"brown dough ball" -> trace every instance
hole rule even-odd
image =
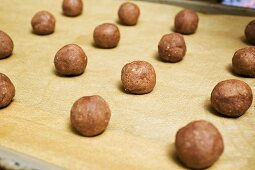
[[[62,6],[63,14],[67,16],[71,16],[72,17],[77,16],[81,14],[83,9],[83,4],[82,0],[63,0]]]
[[[152,65],[149,63],[145,61],[134,61],[132,62],[127,64],[122,68],[121,75],[121,80],[125,91],[135,94],[143,94],[148,93],[152,91],[156,83],[156,74],[154,69]]]
[[[55,67],[58,73],[62,75],[70,76],[79,75],[83,73],[87,65],[87,57],[82,48],[75,44],[68,44],[61,48],[56,54],[54,60]]]
[[[249,23],[248,24],[245,29],[245,36],[248,42],[254,45],[255,45],[255,30],[254,32],[255,28],[255,20],[253,20]]]
[[[13,84],[9,78],[5,75],[1,73],[0,74],[0,108],[2,108],[10,104],[12,100],[15,95],[15,88]]]
[[[231,117],[237,117],[243,115],[248,109],[250,107],[252,103],[253,97],[252,91],[249,85],[242,81],[238,80],[230,79],[231,80],[227,80],[219,82],[214,88],[211,94],[211,103],[213,108],[218,112],[224,115]]]
[[[159,57],[165,61],[170,62],[178,62],[181,60],[182,60],[186,53],[186,45],[184,39],[182,35],[178,33],[170,33],[172,34],[167,34],[162,37],[158,45],[158,49]]]
[[[135,4],[131,2],[126,2],[122,4],[119,9],[118,14],[120,22],[125,25],[130,26],[136,25],[140,14],[140,10],[138,6]]]
[[[105,23],[100,25],[95,28],[93,36],[96,47],[97,46],[101,48],[113,48],[117,46],[119,42],[120,38],[120,33],[118,27],[116,25],[108,23]]]
[[[194,33],[197,29],[199,20],[198,16],[196,12],[190,9],[183,9],[185,10],[181,10],[175,17],[175,28],[176,32],[184,34],[190,34]]]
[[[33,17],[31,23],[34,33],[40,35],[47,35],[53,33],[55,29],[55,17],[50,13],[46,11],[39,11],[41,12],[37,12]]]
[[[0,59],[2,59],[10,56],[12,53],[14,46],[12,39],[9,36],[9,35],[2,31],[0,31]]]
[[[251,77],[255,77],[255,47],[245,47],[247,48],[238,49],[240,50],[236,51],[232,59],[232,66],[235,73],[242,75]]]
[[[188,124],[184,127],[178,130],[176,136],[175,145],[178,156],[183,163],[188,167],[194,169],[203,169],[208,167],[218,160],[218,159],[223,152],[224,148],[223,138],[217,128],[211,123],[203,120],[195,121]]]
[[[80,133],[85,136],[93,136],[97,135],[101,133],[105,130],[108,125],[111,116],[111,112],[107,103],[103,98],[97,95],[93,95],[95,96],[85,96],[77,100],[73,105],[71,111],[71,123],[74,128]]]

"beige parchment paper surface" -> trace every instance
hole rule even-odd
[[[166,5],[142,2],[135,2],[140,6],[141,14],[138,25],[134,27],[129,27],[118,24],[117,13],[118,8],[122,1],[112,0],[84,0],[84,14],[75,18],[63,17],[61,10],[61,0],[11,0],[1,0],[0,9],[0,29],[8,33],[13,39],[15,46],[13,55],[9,58],[0,60],[0,72],[6,73],[16,86],[16,95],[13,102],[6,108],[0,110],[0,145],[41,159],[69,169],[180,169],[185,168],[176,160],[174,148],[174,141],[177,130],[191,121],[201,119],[211,121],[222,133],[225,144],[225,151],[218,161],[210,169],[255,169],[255,115],[254,102],[245,115],[237,119],[225,118],[218,115],[210,108],[210,94],[213,88],[219,81],[233,78],[242,80],[248,83],[255,93],[254,79],[236,76],[231,71],[231,60],[234,52],[240,48],[248,46],[242,39],[245,26],[253,17],[243,17],[205,14],[199,13],[200,21],[197,33],[185,37],[187,48],[187,53],[183,61],[174,64],[161,62],[157,56],[157,45],[162,35],[172,32],[174,16],[182,8]],[[70,128],[69,117],[71,107],[75,100],[85,95],[93,95],[96,94],[100,95],[109,103],[112,113],[110,123],[105,133],[97,137],[89,138],[80,136]],[[132,95],[124,93],[121,87],[120,76],[120,71],[125,64],[134,60],[144,60],[150,62],[155,68],[157,75],[157,83],[153,92],[145,95]],[[55,54],[60,48],[69,43],[76,43],[83,48],[88,57],[88,63],[85,73],[77,77],[60,77],[55,74],[53,62]],[[118,47],[113,49],[99,49],[93,46],[93,31],[96,26],[105,22],[117,23],[121,33],[121,40]],[[39,36],[32,33],[30,23],[32,16],[39,10],[47,10],[54,14],[57,20],[55,33],[47,36]]]

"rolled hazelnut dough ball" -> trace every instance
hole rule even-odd
[[[121,80],[125,91],[135,94],[143,94],[151,92],[155,86],[156,82],[156,74],[154,69],[152,65],[149,63],[145,61],[134,61],[132,62],[127,64],[122,68],[121,75]]]
[[[160,58],[165,61],[170,62],[174,62],[172,63],[178,62],[182,60],[186,53],[186,44],[182,35],[178,33],[169,33],[171,34],[167,34],[162,37],[158,45],[158,53]]]
[[[2,31],[0,31],[0,59],[2,59],[8,57],[12,54],[14,46],[13,42],[9,35]]]
[[[11,102],[15,95],[15,88],[12,82],[11,81],[5,74],[1,73],[0,74],[0,108],[2,108],[8,106]]]
[[[131,26],[136,25],[140,15],[140,10],[138,6],[134,3],[130,2],[126,2],[122,4],[121,3],[121,7],[120,5],[118,12],[118,16],[120,21],[123,25]]]
[[[192,34],[196,32],[198,25],[199,19],[197,13],[191,9],[182,9],[175,17],[175,31],[182,34]]]
[[[110,109],[106,101],[101,97],[97,95],[92,95],[94,96],[85,96],[77,100],[73,105],[71,111],[71,115],[70,117],[72,126],[81,134],[85,136],[93,136],[98,135],[105,131],[105,130],[108,125],[109,121],[110,121],[111,113]]]
[[[252,20],[252,21],[248,23],[245,29],[245,36],[248,42],[251,44],[255,45],[255,30],[254,32],[255,28],[255,20]]]
[[[83,9],[83,4],[82,0],[63,0],[62,7],[63,13],[64,15],[73,17],[77,16],[81,14]]]
[[[233,71],[237,74],[250,77],[255,77],[255,47],[245,47],[247,48],[243,48],[236,51],[232,59],[232,63]]]
[[[211,94],[211,103],[213,108],[218,112],[226,116],[233,117],[237,117],[242,115],[248,110],[252,103],[253,97],[252,91],[249,85],[246,83],[240,80],[231,79],[229,80],[225,80],[218,83],[214,88]]]
[[[68,44],[61,48],[56,54],[54,60],[54,64],[57,71],[60,75],[71,76],[79,75],[83,73],[87,65],[87,57],[82,48],[75,44]]]
[[[95,29],[93,35],[94,41],[96,46],[102,48],[113,48],[117,46],[119,42],[120,38],[120,33],[118,27],[116,25],[109,23],[103,23],[105,24],[98,25]]]
[[[224,148],[224,145],[222,136],[216,127],[211,123],[207,121],[201,120],[197,120],[199,121],[194,121],[179,129],[176,135],[175,144],[177,154],[182,163],[189,168],[196,169],[203,169],[209,167],[216,162],[223,152]]]
[[[39,11],[41,12],[37,12],[33,17],[31,21],[31,23],[33,30],[34,33],[40,35],[47,35],[53,33],[55,29],[55,25],[56,21],[55,18],[50,12],[46,11]]]

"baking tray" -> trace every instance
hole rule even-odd
[[[117,14],[118,8],[123,1],[110,0],[84,1],[84,14],[78,17],[71,18],[63,16],[61,10],[61,0],[52,1],[48,0],[1,0],[0,11],[0,29],[8,33],[12,38],[15,45],[13,55],[6,59],[0,60],[0,72],[6,73],[16,86],[16,95],[12,103],[7,107],[0,110],[0,145],[6,150],[11,149],[11,153],[15,152],[26,155],[25,162],[43,161],[65,169],[180,169],[184,168],[175,157],[174,141],[177,130],[191,121],[201,119],[211,121],[221,132],[224,138],[225,148],[223,155],[211,168],[216,169],[255,169],[255,139],[254,102],[246,114],[239,118],[234,119],[221,117],[210,108],[210,94],[214,86],[220,81],[227,79],[239,79],[248,83],[254,92],[254,79],[240,77],[233,74],[231,70],[231,60],[234,52],[240,48],[248,46],[243,37],[245,25],[254,18],[252,17],[225,15],[226,14],[199,13],[200,21],[198,31],[192,35],[184,36],[187,47],[187,53],[183,61],[174,64],[162,62],[157,56],[157,45],[162,35],[173,32],[173,23],[175,14],[183,8],[176,6],[136,1],[141,10],[141,15],[138,25],[134,27],[123,26],[118,23]],[[109,103],[112,113],[110,123],[106,131],[99,136],[91,138],[79,136],[70,126],[69,115],[72,104],[81,96],[99,94]],[[150,62],[155,68],[157,75],[157,83],[153,92],[145,95],[134,95],[126,94],[121,87],[120,72],[124,64],[135,60],[144,60]],[[76,43],[83,48],[88,57],[88,64],[84,74],[77,77],[60,77],[55,73],[53,61],[55,54],[60,48],[69,43]],[[121,40],[117,48],[111,49],[100,49],[93,46],[93,31],[96,26],[105,22],[117,23],[121,33]],[[55,34],[45,36],[39,36],[32,33],[30,23],[32,17],[38,10],[47,10],[55,15],[57,22]],[[15,161],[19,162],[20,158],[14,154]],[[33,159],[27,158],[28,154]]]
[[[219,14],[237,15],[240,16],[255,16],[255,9],[249,8],[240,7],[224,5],[220,3],[215,0],[172,0],[141,0],[139,1],[144,1],[158,3],[174,5],[179,6],[186,8],[191,8],[197,11],[204,12],[202,13]]]

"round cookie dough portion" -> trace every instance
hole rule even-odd
[[[81,14],[83,10],[83,4],[82,0],[63,0],[62,7],[63,13],[64,15],[73,17],[77,16]]]
[[[213,108],[218,112],[224,115],[231,117],[238,117],[242,115],[248,110],[252,103],[253,97],[252,91],[249,85],[246,83],[240,80],[231,79],[229,80],[225,80],[218,83],[214,88],[211,94],[211,103]]]
[[[2,108],[8,106],[11,102],[15,95],[15,88],[12,82],[11,81],[5,74],[1,73],[0,74],[0,108]]]
[[[56,21],[55,18],[50,12],[46,11],[39,11],[41,12],[37,12],[33,17],[31,23],[33,30],[34,33],[40,35],[47,35],[53,33],[55,29],[55,25]]]
[[[232,63],[233,71],[237,74],[250,77],[255,77],[255,47],[245,47],[247,48],[243,48],[236,51],[232,59]]]
[[[175,144],[177,154],[182,163],[189,168],[196,169],[204,169],[211,166],[215,162],[216,162],[223,152],[224,150],[224,146],[223,139],[220,133],[216,127],[211,123],[207,121],[201,120],[197,120],[199,121],[194,121],[179,129],[176,135]]]
[[[103,23],[105,24],[98,25],[95,29],[93,35],[94,41],[96,46],[102,48],[113,48],[117,46],[119,42],[120,38],[120,33],[118,27],[116,25],[109,23]]]
[[[143,94],[148,93],[152,91],[156,84],[156,74],[154,69],[152,65],[149,63],[145,61],[134,61],[132,62],[127,64],[122,68],[121,75],[121,80],[124,88],[127,92],[135,94]]]
[[[83,73],[87,65],[87,57],[82,48],[75,44],[68,44],[61,48],[56,54],[54,60],[55,67],[57,71],[60,75],[71,76],[79,75]]]
[[[136,25],[140,15],[140,11],[139,7],[135,4],[131,2],[127,2],[123,3],[120,7],[118,11],[118,15],[120,22],[124,25],[131,26]]]
[[[254,32],[255,28],[255,20],[253,20],[249,23],[248,23],[245,29],[245,36],[248,42],[251,44],[255,45],[255,30]]]
[[[162,37],[158,45],[158,53],[160,58],[165,61],[174,63],[177,62],[181,61],[184,57],[186,53],[186,44],[182,35],[178,33],[169,33],[171,34],[167,34]]]
[[[199,18],[196,12],[191,9],[182,9],[175,17],[175,31],[182,34],[193,34],[197,29],[199,21]]]
[[[14,46],[13,42],[9,35],[4,32],[0,30],[0,59],[6,58],[10,56],[12,54]]]
[[[73,105],[71,111],[71,118],[70,116],[72,126],[81,134],[84,136],[95,136],[100,134],[105,131],[106,127],[107,127],[110,120],[111,114],[110,108],[109,107],[106,101],[101,97],[97,95],[93,95],[95,96],[85,96],[77,100]]]

